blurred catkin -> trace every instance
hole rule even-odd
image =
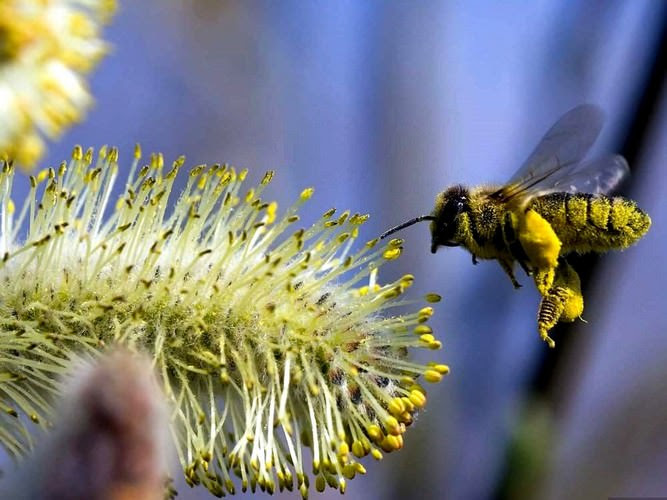
[[[164,498],[167,473],[166,455],[168,434],[168,421],[162,393],[153,375],[150,359],[118,348],[98,359],[77,362],[72,374],[68,377],[63,390],[64,399],[55,418],[55,431],[38,449],[36,455],[24,463],[16,478],[9,478],[10,491],[4,490],[3,498],[54,500],[158,500]]]
[[[13,159],[20,167],[32,169],[42,156],[45,148],[44,136],[55,140],[67,129],[82,119],[92,103],[86,79],[87,74],[108,51],[108,46],[100,37],[101,27],[110,19],[116,8],[115,0],[1,0],[0,5],[0,155]]]

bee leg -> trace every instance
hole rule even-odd
[[[540,303],[537,316],[538,324],[538,331],[542,340],[546,342],[550,348],[555,347],[555,343],[549,335],[549,331],[557,324],[564,309],[567,298],[564,295],[564,290],[559,287],[554,287],[543,297]]]
[[[477,258],[475,254],[472,254],[472,261],[473,265],[477,265],[478,263],[478,262]]]
[[[508,241],[507,245],[511,255],[514,259],[518,261],[520,265],[527,275],[530,276],[533,274],[533,270],[528,266],[529,258],[518,239],[514,239]]]
[[[515,289],[521,288],[522,286],[516,279],[514,275],[513,268],[513,262],[508,260],[500,259],[499,262],[502,268],[509,277]]]
[[[556,273],[556,268],[546,268],[544,269],[536,269],[532,274],[535,284],[539,292],[543,296],[547,296],[553,285]]]
[[[519,262],[519,263],[522,269],[523,269],[527,276],[531,276],[533,275],[533,271],[528,265],[527,261],[526,261],[522,259],[517,261]]]
[[[541,338],[548,343],[549,347],[554,347],[555,343],[548,335],[549,331],[559,322],[571,322],[580,317],[583,311],[583,297],[581,292],[579,275],[564,259],[559,259],[559,266],[556,271],[553,286],[543,295],[538,312],[538,330]]]

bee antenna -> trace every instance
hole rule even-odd
[[[398,231],[407,227],[415,224],[422,221],[429,220],[435,220],[435,217],[432,215],[424,215],[411,219],[401,224],[389,229],[380,236],[380,239],[383,239],[392,234]]]

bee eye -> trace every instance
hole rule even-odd
[[[465,207],[464,201],[460,200],[450,200],[445,206],[442,214],[443,216],[443,220],[453,222],[460,213],[464,211]]]

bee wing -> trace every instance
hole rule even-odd
[[[491,195],[506,202],[516,198],[520,199],[529,198],[543,190],[552,190],[554,183],[570,175],[579,170],[579,163],[590,149],[600,133],[604,119],[604,115],[600,107],[588,104],[584,104],[574,108],[566,113],[549,129],[528,158],[503,188]]]
[[[563,175],[557,175],[555,181],[547,188],[536,187],[543,194],[550,192],[582,192],[594,194],[606,194],[615,189],[630,173],[629,167],[626,160],[621,155],[607,155],[577,165],[577,168],[567,172]]]

